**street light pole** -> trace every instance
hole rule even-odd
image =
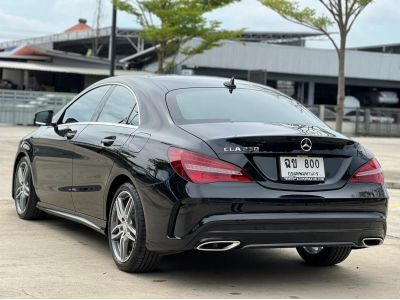
[[[115,63],[116,49],[116,26],[117,10],[115,6],[116,5],[113,5],[112,18],[111,41],[109,42],[111,43],[110,48],[110,76],[114,76]]]

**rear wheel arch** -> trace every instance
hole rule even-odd
[[[128,182],[134,185],[133,181],[126,175],[125,174],[121,174],[117,176],[113,179],[113,180],[109,187],[107,194],[106,202],[106,206],[105,217],[107,221],[108,219],[112,202],[115,194],[119,187],[123,184]],[[106,232],[107,234],[107,229]]]

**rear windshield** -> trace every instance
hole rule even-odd
[[[326,125],[297,101],[287,97],[268,91],[249,89],[235,89],[231,94],[227,88],[194,88],[192,89],[183,89],[174,91],[168,94],[167,99],[167,104],[173,119],[176,124],[214,123],[221,122],[259,122],[272,124],[277,123],[309,125],[327,127]]]

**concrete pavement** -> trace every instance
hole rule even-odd
[[[363,250],[353,251],[348,260],[338,266],[327,268],[309,267],[302,262],[294,249],[280,249],[237,251],[222,253],[209,253],[191,252],[165,257],[161,263],[159,271],[148,274],[129,274],[119,271],[112,260],[107,241],[105,237],[81,225],[57,218],[52,218],[39,221],[23,221],[18,218],[10,194],[12,166],[15,152],[20,137],[34,128],[0,126],[0,297],[21,298],[71,298],[138,298],[201,298],[315,298],[400,298],[400,190],[390,190],[391,200],[389,215],[389,234],[383,246]],[[400,139],[387,139],[361,138],[360,141],[377,154],[384,168],[388,179],[397,181],[400,177]]]
[[[400,163],[400,143],[400,139],[384,138],[356,137],[358,138],[354,138],[366,147],[375,154],[385,172],[385,178],[388,186],[394,186],[399,189],[400,187],[400,169],[399,171]]]

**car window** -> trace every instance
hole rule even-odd
[[[104,96],[110,87],[111,86],[101,86],[90,91],[84,94],[71,105],[67,108],[64,114],[62,121],[63,124],[67,123],[86,122],[90,121],[98,106]]]
[[[136,103],[132,112],[128,120],[128,124],[138,126],[139,124],[139,111],[138,104]]]
[[[170,93],[167,97],[167,104],[174,122],[178,124],[212,123],[223,122],[259,122],[272,124],[277,123],[291,124],[312,125],[327,127],[324,123],[297,101],[288,97],[266,90],[245,89],[237,88],[231,94],[227,88],[194,88],[192,89],[183,89]]]
[[[137,125],[138,118],[135,119],[134,116],[138,113],[134,111],[137,107],[137,103],[135,98],[131,91],[124,87],[120,86],[116,86],[110,95],[99,116],[97,121],[100,122],[126,124],[130,119],[132,123],[128,123],[130,124]]]

